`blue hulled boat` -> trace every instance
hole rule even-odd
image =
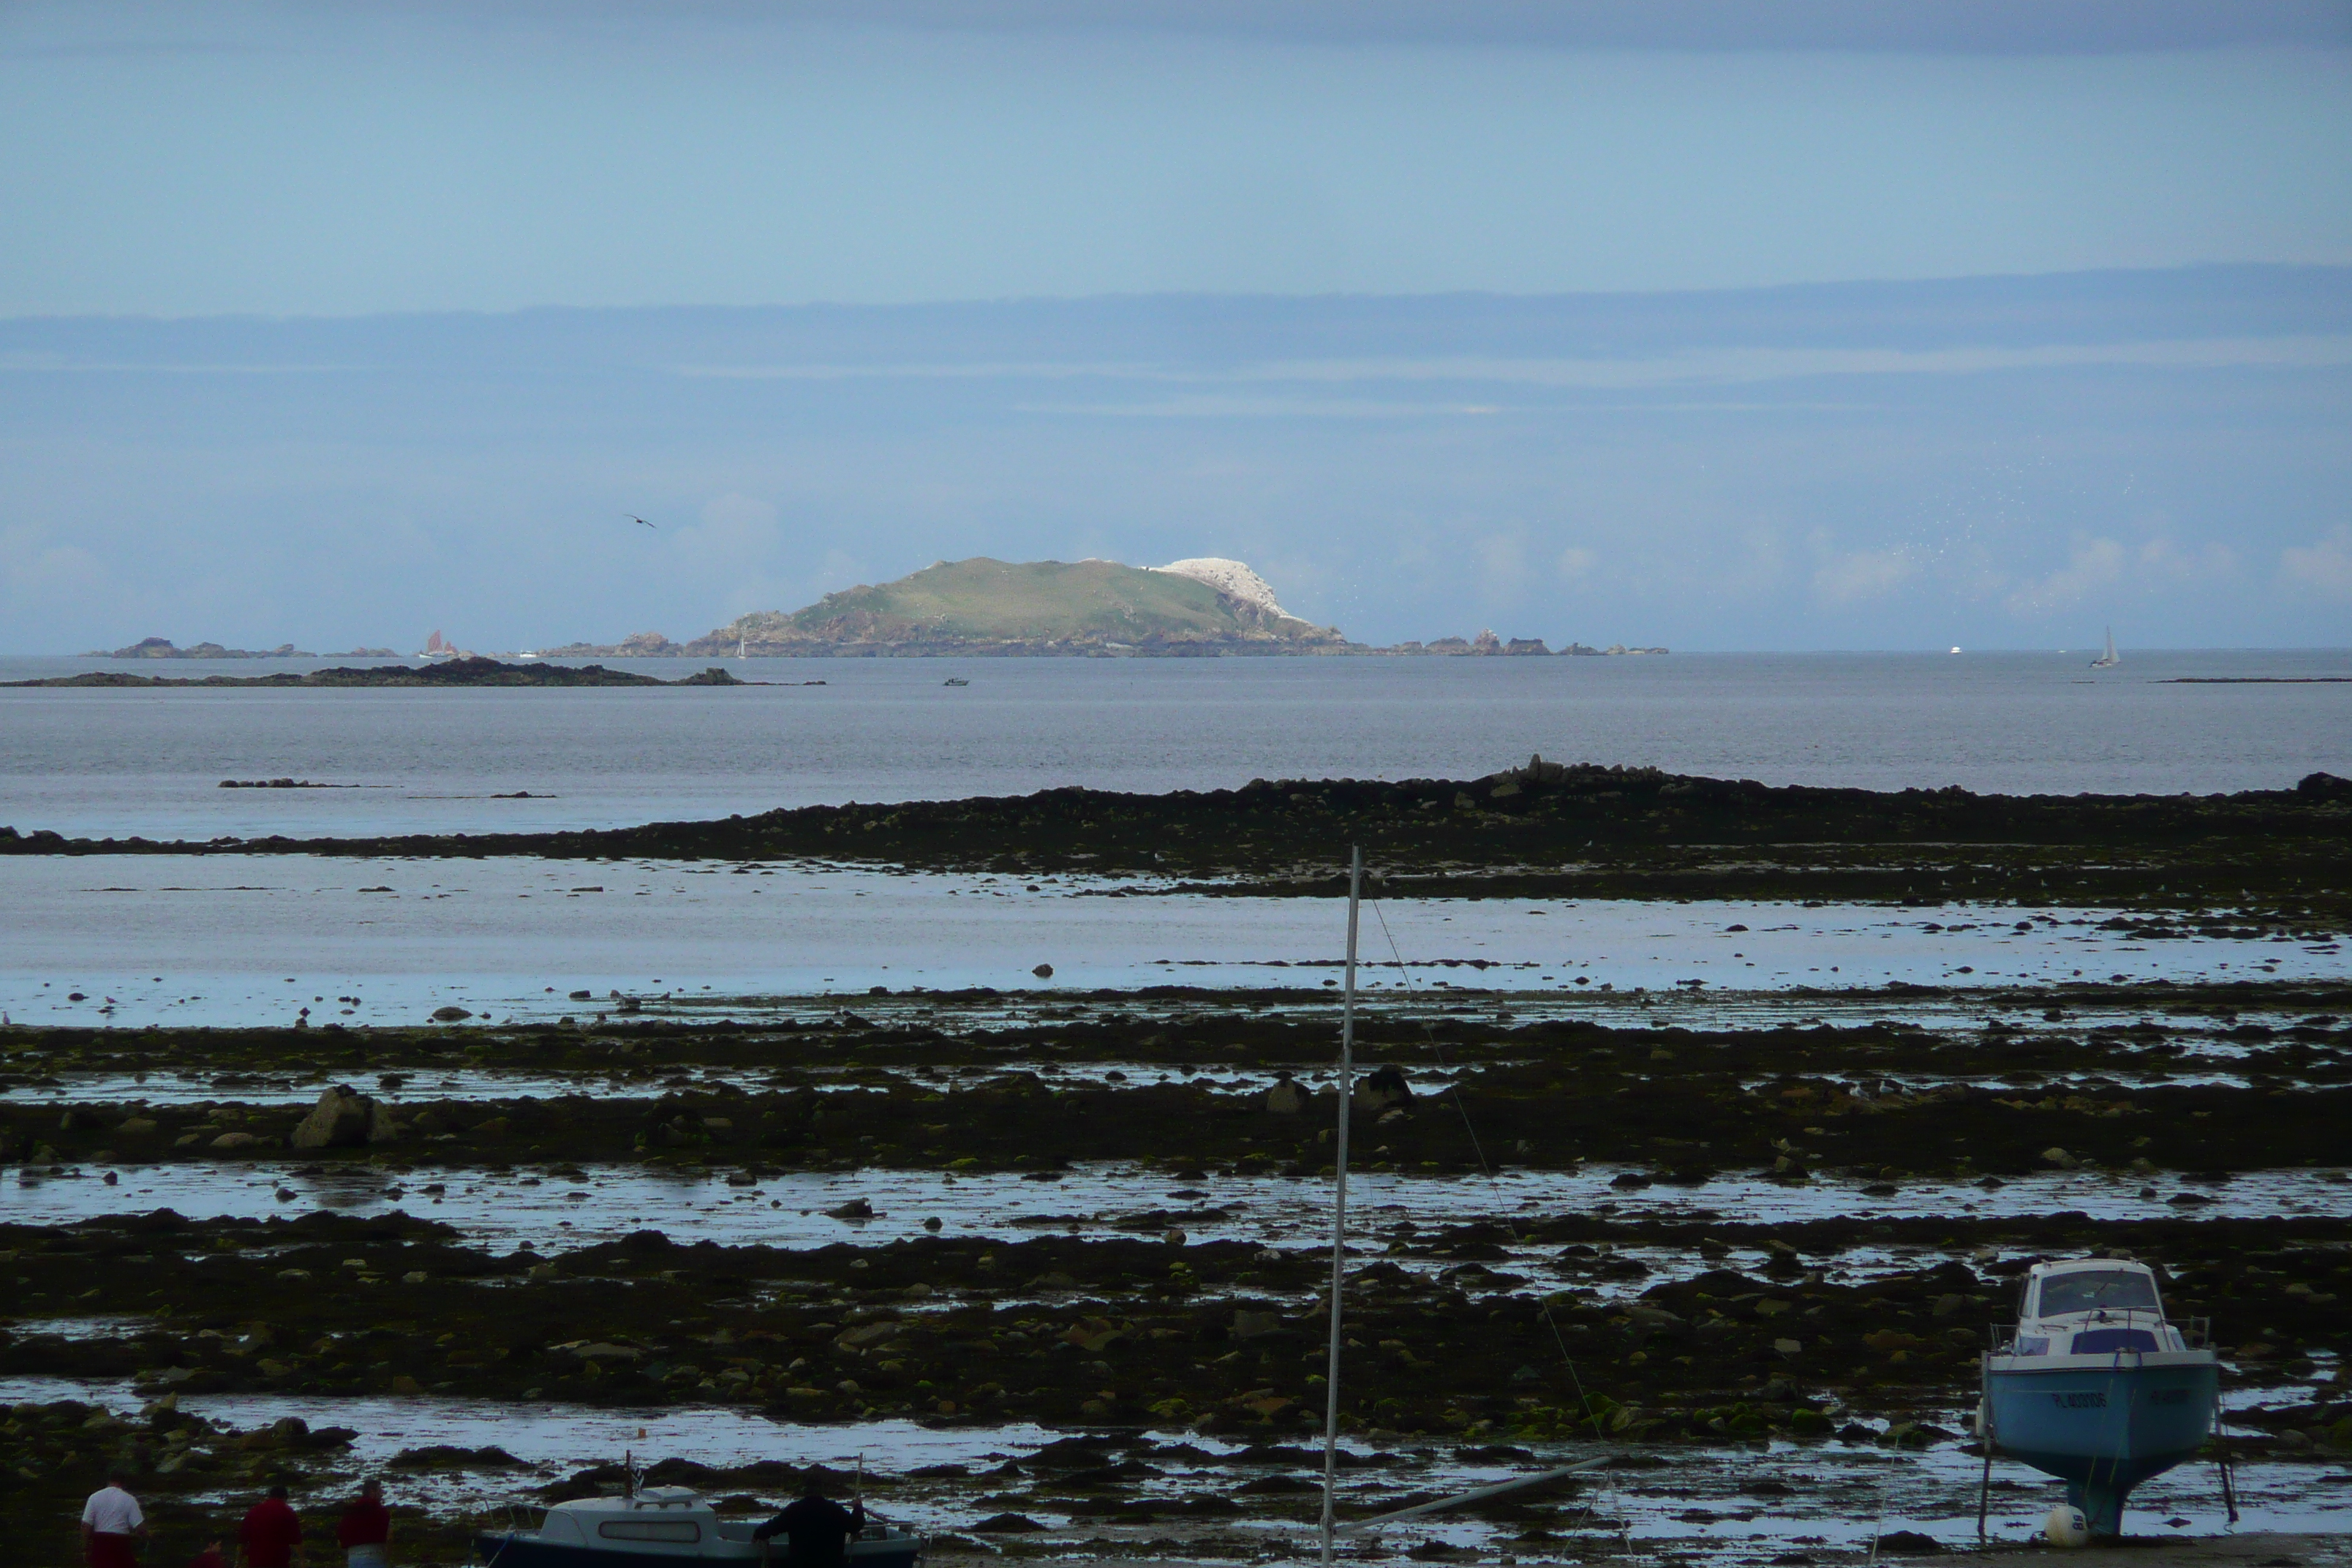
[[[2153,1271],[2137,1263],[2112,1258],[2035,1264],[2025,1281],[2018,1324],[1984,1355],[1979,1429],[1990,1455],[2020,1461],[2068,1482],[2068,1497],[2095,1536],[2120,1536],[2124,1501],[2137,1484],[2195,1456],[2214,1426],[2219,1401],[2219,1363],[2200,1323],[2176,1326],[2167,1320]]]
[[[478,1532],[475,1540],[476,1561],[491,1568],[676,1568],[697,1563],[752,1564],[762,1561],[761,1546],[751,1538],[757,1520],[721,1520],[698,1492],[683,1487],[633,1487],[626,1494],[567,1501],[547,1508],[539,1529]],[[915,1568],[923,1543],[920,1536],[894,1526],[869,1523],[849,1546],[845,1568]],[[791,1558],[785,1541],[772,1542],[772,1563],[788,1568]]]

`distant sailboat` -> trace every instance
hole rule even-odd
[[[2118,666],[2121,661],[2115,644],[2111,626],[2106,628],[2105,647],[2102,656],[2091,662],[2090,668],[2105,668]]]

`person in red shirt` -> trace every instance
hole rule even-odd
[[[383,1502],[381,1483],[372,1479],[363,1482],[360,1497],[350,1503],[338,1524],[338,1540],[347,1553],[347,1568],[385,1568],[391,1516]]]
[[[302,1558],[302,1534],[300,1521],[287,1501],[288,1489],[283,1484],[269,1487],[267,1497],[250,1510],[241,1522],[239,1532],[247,1568],[289,1568]]]
[[[222,1541],[216,1540],[211,1542],[190,1562],[189,1568],[228,1568]]]

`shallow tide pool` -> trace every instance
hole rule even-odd
[[[0,957],[0,1011],[19,1024],[111,1025],[420,1024],[434,1008],[457,1005],[486,1019],[590,1016],[626,995],[688,1011],[711,998],[863,996],[875,986],[1032,993],[1171,984],[1323,989],[1344,953],[1344,910],[1339,900],[1136,894],[1103,882],[877,872],[797,865],[741,870],[709,863],[323,859],[306,857],[0,857],[0,900],[11,911],[10,939]],[[1364,924],[1365,987],[1374,994],[1497,988],[1537,993],[1830,990],[1902,984],[1974,988],[2090,981],[2324,979],[2345,972],[2339,943],[2245,937],[2143,939],[2101,927],[2105,910],[1499,900],[1405,900],[1370,905]]]
[[[421,1170],[398,1175],[363,1165],[233,1164],[117,1167],[113,1186],[92,1166],[53,1174],[27,1166],[0,1188],[0,1220],[45,1226],[168,1207],[190,1218],[262,1217],[322,1209],[360,1216],[403,1211],[452,1225],[479,1243],[562,1250],[655,1227],[678,1239],[802,1247],[847,1240],[868,1246],[926,1237],[925,1220],[940,1219],[943,1235],[1012,1238],[1050,1231],[1117,1232],[1125,1215],[1160,1212],[1195,1239],[1252,1237],[1284,1246],[1314,1246],[1328,1226],[1332,1188],[1323,1179],[1234,1175],[1185,1183],[1159,1173],[1105,1163],[1080,1164],[1054,1183],[1003,1173],[950,1173],[898,1169],[774,1173],[746,1188],[718,1175],[694,1175],[627,1166],[586,1167],[578,1180],[520,1168],[502,1173]],[[1490,1216],[1538,1218],[1559,1212],[1613,1214],[1619,1219],[1717,1217],[1753,1224],[1814,1219],[2035,1215],[2072,1210],[2097,1219],[2323,1214],[2340,1213],[2352,1193],[2344,1171],[2288,1169],[2192,1184],[2075,1171],[2024,1175],[1992,1189],[1925,1180],[1871,1195],[1859,1182],[1819,1177],[1799,1184],[1727,1173],[1692,1186],[1613,1187],[1622,1167],[1596,1165],[1572,1173],[1508,1171],[1493,1177],[1427,1177],[1365,1170],[1350,1173],[1350,1206],[1370,1236],[1404,1220],[1424,1229]],[[876,1217],[841,1220],[824,1212],[856,1201],[869,1205]],[[1156,1236],[1171,1222],[1160,1219],[1131,1233]],[[2169,1202],[2185,1194],[2205,1200],[2191,1206]]]

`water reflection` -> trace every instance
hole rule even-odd
[[[1109,1163],[1084,1163],[1046,1182],[1010,1173],[954,1173],[898,1169],[772,1173],[745,1187],[724,1176],[629,1166],[578,1166],[560,1176],[530,1170],[391,1173],[361,1164],[225,1164],[118,1167],[118,1185],[105,1186],[89,1168],[20,1168],[4,1207],[13,1223],[52,1224],[168,1207],[190,1218],[264,1217],[316,1208],[363,1216],[403,1211],[447,1223],[480,1244],[557,1250],[616,1239],[640,1228],[657,1228],[682,1239],[802,1247],[854,1238],[866,1246],[921,1237],[936,1217],[944,1235],[1006,1239],[1049,1231],[1157,1234],[1174,1220],[1195,1239],[1249,1238],[1310,1247],[1328,1224],[1329,1187],[1324,1180],[1237,1174],[1179,1184],[1164,1173]],[[1991,1219],[2074,1211],[2101,1220],[2198,1215],[2235,1218],[2341,1211],[2348,1184],[2343,1170],[2283,1169],[2194,1183],[2070,1170],[2021,1176],[1990,1187],[1927,1180],[1895,1186],[1827,1177],[1799,1183],[1727,1173],[1690,1185],[1616,1188],[1624,1167],[1595,1164],[1571,1172],[1509,1171],[1489,1179],[1362,1171],[1351,1176],[1352,1199],[1372,1229],[1407,1220],[1424,1229],[1493,1216],[1606,1214],[1626,1220],[1724,1219],[1752,1224],[1843,1218],[1871,1220],[1967,1215]],[[873,1217],[841,1220],[824,1212],[863,1199]]]

